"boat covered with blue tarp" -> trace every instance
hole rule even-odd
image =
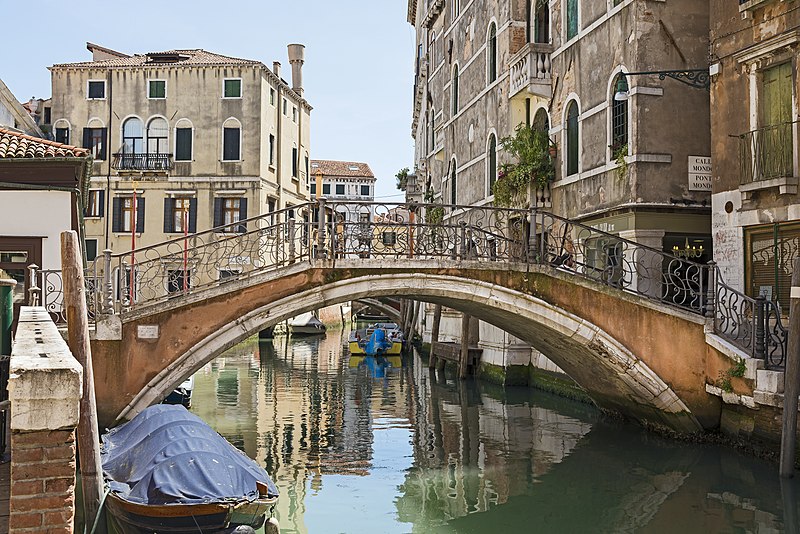
[[[232,445],[198,417],[179,405],[160,404],[149,407],[128,422],[107,432],[102,438],[101,456],[103,471],[109,492],[106,504],[111,515],[124,533],[156,532],[195,533],[199,531],[220,533],[229,532],[240,526],[259,528],[277,501],[278,490],[264,469]]]

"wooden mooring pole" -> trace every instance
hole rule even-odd
[[[86,294],[82,256],[77,234],[74,230],[61,233],[61,257],[63,284],[63,300],[68,326],[68,344],[71,351],[83,368],[83,387],[77,436],[85,521],[87,525],[93,525],[98,514],[103,490],[99,444],[99,435],[90,342]],[[100,522],[98,532],[105,532]]]
[[[461,344],[461,349],[459,367],[459,378],[463,380],[467,377],[469,357],[470,323],[470,317],[467,313],[462,313]]]
[[[794,476],[794,468],[797,456],[796,447],[798,403],[798,396],[800,392],[800,258],[794,259],[791,289],[790,310],[786,359],[785,366],[782,431],[780,463],[780,476],[787,478]]]
[[[431,342],[428,365],[428,369],[435,369],[436,364],[435,347],[436,343],[438,342],[441,318],[442,306],[439,304],[435,304],[432,329]]]

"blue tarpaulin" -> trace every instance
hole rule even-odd
[[[128,422],[107,432],[102,438],[101,458],[104,475],[112,491],[128,501],[144,504],[191,504],[245,499],[254,500],[260,496],[255,482],[263,482],[268,487],[268,497],[278,497],[277,489],[265,470],[217,433],[202,420],[179,405],[156,405],[146,409]]]

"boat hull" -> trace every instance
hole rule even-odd
[[[360,346],[357,341],[349,341],[349,346],[350,354],[353,355],[362,356],[366,355],[365,347]],[[402,342],[392,342],[392,346],[382,353],[384,355],[400,355],[402,352],[403,346]]]
[[[278,499],[260,499],[252,501],[198,504],[148,505],[129,502],[110,492],[106,500],[106,507],[117,529],[123,534],[152,534],[153,532],[169,534],[194,534],[201,532],[208,534],[225,534],[240,526],[248,526],[256,530],[263,525],[266,515],[276,503]]]

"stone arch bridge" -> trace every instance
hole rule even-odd
[[[441,304],[484,320],[531,344],[573,378],[601,408],[616,411],[641,422],[688,433],[719,426],[720,401],[705,390],[732,361],[724,349],[738,344],[744,354],[753,343],[752,303],[717,280],[715,270],[541,211],[449,206],[390,206],[366,203],[332,203],[323,201],[255,218],[126,253],[107,252],[90,272],[90,303],[97,323],[92,346],[100,423],[106,426],[130,417],[163,398],[182,381],[226,349],[269,326],[306,311],[341,302],[382,297],[399,297]],[[719,337],[721,341],[709,344],[709,336]],[[300,223],[303,214],[314,221]],[[766,346],[775,353],[777,343]]]

